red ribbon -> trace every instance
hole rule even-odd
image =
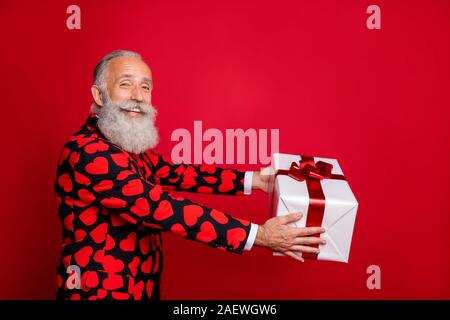
[[[309,205],[307,215],[306,227],[314,227],[322,225],[325,207],[325,196],[320,181],[323,179],[331,179],[346,180],[343,175],[331,174],[333,165],[323,161],[319,161],[315,164],[313,157],[305,156],[301,156],[299,163],[293,162],[288,170],[281,169],[277,171],[276,175],[287,175],[290,177],[299,181],[306,181],[309,197]],[[317,260],[317,254],[311,253],[302,253],[303,258]],[[309,246],[318,248],[318,244]],[[320,237],[320,233],[312,236]]]

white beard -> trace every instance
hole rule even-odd
[[[156,146],[159,141],[159,137],[158,130],[155,126],[155,119],[158,111],[151,105],[142,102],[138,102],[131,100],[127,100],[115,103],[111,101],[105,94],[104,106],[100,107],[94,103],[90,109],[99,116],[98,124],[99,128],[106,138],[127,152],[138,154],[142,153],[148,149]],[[132,110],[136,108],[142,112],[133,117],[128,115],[124,110]]]

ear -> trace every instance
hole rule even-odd
[[[103,106],[103,100],[102,93],[99,88],[98,86],[94,85],[91,88],[91,92],[94,100],[97,105],[101,107]]]

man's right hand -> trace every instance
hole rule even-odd
[[[301,255],[302,252],[319,253],[319,249],[307,245],[313,244],[326,244],[325,240],[318,237],[311,236],[325,232],[324,227],[309,227],[301,228],[291,227],[286,225],[301,219],[303,215],[302,213],[292,213],[287,215],[275,217],[267,220],[264,224],[259,226],[254,244],[260,246],[266,247],[275,252],[280,252],[298,261],[305,262]]]

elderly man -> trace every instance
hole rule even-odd
[[[107,54],[97,65],[94,72],[94,84],[91,89],[94,101],[87,121],[66,143],[60,155],[55,186],[59,214],[63,227],[63,235],[60,263],[57,270],[57,298],[62,299],[159,299],[162,264],[161,232],[169,231],[187,239],[195,240],[216,248],[240,254],[245,250],[250,250],[254,244],[282,253],[300,261],[302,252],[318,252],[308,244],[325,243],[322,239],[312,236],[324,231],[321,227],[293,228],[286,225],[301,218],[299,213],[270,219],[260,226],[219,211],[170,194],[169,190],[234,195],[249,194],[253,188],[267,191],[269,180],[258,172],[247,172],[208,165],[177,164],[153,151],[159,139],[155,123],[156,111],[151,104],[152,82],[151,71],[139,54],[130,51],[118,50]]]

